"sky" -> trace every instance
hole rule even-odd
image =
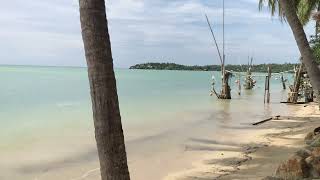
[[[189,65],[219,64],[218,54],[213,42],[204,14],[208,15],[220,47],[222,47],[222,0],[106,0],[107,13],[113,56],[115,67],[126,68],[137,63],[152,62],[171,62]],[[86,66],[80,27],[78,0],[34,0],[26,2],[25,0],[11,0],[2,2],[0,9],[0,50],[0,64],[25,65],[71,66]],[[271,17],[267,9],[259,13],[258,6],[258,0],[225,0],[226,11],[225,30],[226,64],[247,64],[248,55],[254,57],[254,63],[271,63],[298,62],[299,52],[290,28],[288,24],[280,22],[277,17]],[[314,32],[314,25],[311,21],[304,29],[309,36]]]

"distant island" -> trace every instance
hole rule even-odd
[[[196,71],[220,71],[221,67],[220,65],[205,65],[201,66],[195,65],[194,66],[184,65],[172,63],[144,63],[140,64],[137,64],[133,66],[132,66],[128,69],[135,69],[156,70],[177,70]],[[252,68],[252,72],[267,72],[267,69],[268,65],[270,65],[273,73],[275,73],[287,71],[292,71],[294,67],[298,65],[299,64],[289,63],[279,64],[271,63],[273,64],[261,64],[253,65]],[[243,72],[247,70],[248,66],[249,65],[226,65],[226,69],[232,71],[238,71]]]

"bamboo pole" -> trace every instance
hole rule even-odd
[[[225,1],[223,0],[223,67],[225,63]]]
[[[205,15],[206,19],[212,35],[216,48],[218,53],[221,65],[223,64],[223,60],[220,52],[219,47],[216,40],[215,36],[210,23],[208,18],[206,14]]]

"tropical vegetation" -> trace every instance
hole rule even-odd
[[[130,67],[130,69],[138,69],[159,70],[180,70],[199,71],[220,71],[221,69],[221,65],[205,65],[201,66],[197,65],[191,66],[172,63],[144,63],[142,64],[137,64],[133,66]],[[262,64],[252,65],[252,71],[255,72],[267,72],[267,66],[271,66],[273,72],[277,73],[278,72],[291,71],[295,68],[293,67],[299,65],[297,64],[288,63],[282,64],[277,64],[273,63],[271,64]],[[229,64],[225,66],[226,70],[240,72],[244,72],[248,69],[248,65],[233,65]]]

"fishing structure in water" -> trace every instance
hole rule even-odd
[[[294,68],[294,80],[293,84],[289,86],[289,89],[287,103],[298,103],[299,98],[303,98],[304,96],[304,102],[312,102],[313,100],[313,90],[309,77],[303,64],[301,63],[299,66]]]
[[[214,87],[215,83],[215,79],[213,76],[212,81],[212,89],[210,95],[216,94],[215,95],[220,99],[231,99],[231,89],[229,83],[230,77],[231,79],[232,74],[231,72],[225,69],[225,28],[224,24],[225,26],[224,20],[225,22],[225,5],[224,0],[223,1],[223,31],[222,35],[223,40],[222,45],[222,56],[214,34],[210,23],[208,18],[206,14],[205,16],[212,35],[215,45],[217,49],[221,65],[221,71],[222,87],[220,93],[217,92]]]
[[[207,15],[205,13],[206,20],[210,30],[213,39],[214,45],[218,53],[219,58],[221,66],[221,88],[220,92],[215,91],[215,86],[216,80],[213,74],[212,79],[212,86],[210,94],[211,96],[215,94],[218,99],[231,99],[231,93],[230,80],[234,73],[235,72],[226,70],[225,65],[225,20],[225,4],[223,0],[223,14],[222,19],[223,17],[222,36],[222,54],[221,52],[211,25]],[[287,79],[284,78],[284,72],[272,74],[270,65],[268,66],[267,75],[252,75],[253,59],[252,57],[251,60],[248,60],[248,64],[246,72],[244,75],[238,72],[238,78],[236,81],[238,88],[238,95],[241,95],[241,76],[245,76],[244,85],[244,89],[248,90],[252,90],[255,86],[256,82],[253,77],[257,76],[261,76],[265,77],[264,103],[270,103],[270,83],[272,76],[280,75],[283,90],[287,89],[286,85]],[[304,98],[310,102],[313,97],[312,88],[310,82],[307,77],[307,74],[302,72],[302,64],[296,72],[295,70],[295,78],[293,86],[289,86],[289,93],[287,102],[292,103],[296,103],[299,96],[302,94],[307,98]],[[302,77],[305,77],[303,83],[300,82]]]
[[[253,89],[254,85],[255,87],[256,82],[253,78],[251,70],[252,70],[252,67],[253,59],[252,57],[250,63],[248,60],[248,65],[246,74],[245,79],[244,87],[246,90],[250,90]]]

